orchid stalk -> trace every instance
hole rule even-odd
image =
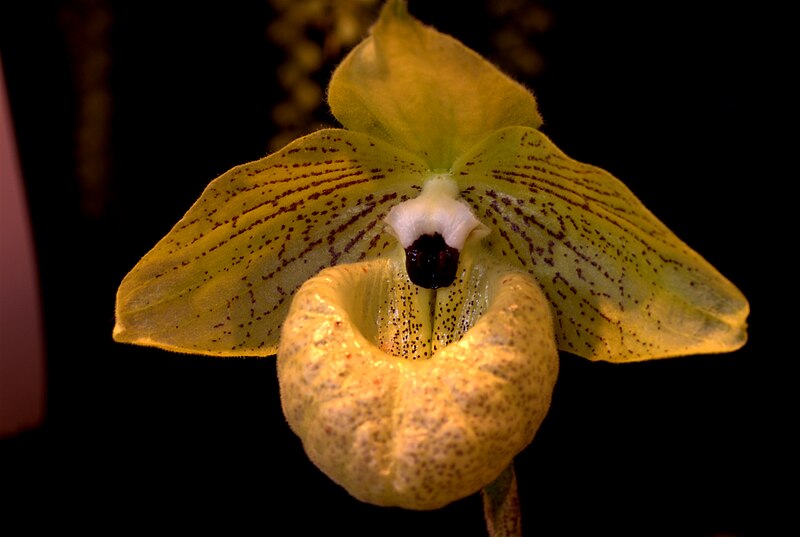
[[[213,181],[175,227],[125,276],[117,296],[115,340],[180,352],[227,356],[277,356],[283,412],[313,463],[355,497],[374,504],[431,510],[483,490],[489,531],[501,535],[517,534],[514,493],[513,458],[531,442],[547,411],[557,375],[559,349],[592,360],[623,362],[736,350],[745,343],[748,303],[737,288],[651,214],[621,182],[604,170],[568,158],[538,129],[542,123],[533,95],[462,44],[413,19],[402,0],[388,0],[370,34],[335,70],[327,93],[331,110],[344,128],[317,131],[260,160],[234,168]]]

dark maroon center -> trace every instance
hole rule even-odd
[[[406,256],[406,267],[409,278],[415,284],[421,287],[432,289],[450,286],[454,281],[458,264],[459,251],[455,248],[448,246],[441,234],[437,233],[431,235],[423,235],[414,241],[411,246],[405,248]]]

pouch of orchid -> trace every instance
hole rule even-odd
[[[124,278],[117,296],[115,340],[177,351],[224,356],[269,356],[277,354],[283,412],[313,463],[355,497],[372,504],[431,510],[482,490],[490,534],[518,534],[513,458],[531,442],[548,409],[557,374],[559,349],[592,360],[627,362],[682,355],[733,351],[745,344],[748,302],[734,286],[655,218],[622,183],[603,170],[568,158],[538,129],[541,121],[533,95],[455,40],[415,21],[401,0],[389,0],[368,37],[351,52],[333,74],[327,95],[332,112],[345,128],[317,131],[258,161],[237,167],[213,181],[181,220]]]

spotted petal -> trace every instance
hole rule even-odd
[[[393,205],[416,195],[421,187],[423,166],[416,157],[365,135],[341,130],[323,130],[298,140],[272,156],[234,168],[212,182],[199,199],[169,233],[134,268],[123,281],[117,295],[117,324],[113,333],[117,341],[156,346],[175,351],[221,355],[270,355],[276,353],[280,329],[294,291],[307,279],[325,267],[377,256],[394,247],[395,239],[385,231],[382,219]]]
[[[456,164],[453,172],[463,195],[486,225],[493,229],[489,244],[494,253],[534,273],[555,311],[559,348],[592,359],[621,362],[690,354],[728,352],[745,344],[748,303],[739,290],[653,216],[621,182],[603,170],[568,158],[540,131],[522,127],[512,127],[493,133]]]
[[[415,509],[435,509],[474,493],[494,481],[532,439],[548,409],[559,366],[550,308],[536,282],[530,275],[492,259],[485,251],[466,247],[455,286],[431,291],[412,284],[405,273],[402,249],[395,256],[326,269],[305,283],[296,295],[283,328],[277,365],[282,405],[289,426],[301,438],[309,458],[332,479],[364,502]]]
[[[420,23],[409,14],[402,0],[388,0],[372,33],[349,54],[333,74],[328,92],[328,99],[333,114],[348,129],[371,134],[407,149],[422,157],[432,170],[447,170],[459,156],[489,133],[506,126],[519,125],[538,127],[541,121],[533,95],[474,52],[456,40]]]

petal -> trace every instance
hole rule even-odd
[[[432,170],[447,170],[460,155],[489,133],[499,128],[514,125],[539,126],[541,122],[534,97],[525,88],[513,81],[475,53],[454,39],[422,24],[408,14],[404,1],[390,0],[385,5],[371,35],[354,49],[334,72],[328,91],[328,99],[333,114],[348,129],[368,133],[403,147],[423,157]]]
[[[656,219],[620,181],[601,169],[571,160],[538,130],[512,127],[492,134],[453,167],[454,178],[459,182],[463,197],[475,208],[477,216],[493,230],[488,238],[492,251],[535,275],[554,308],[560,349],[591,359],[621,362],[690,354],[727,352],[741,347],[746,342],[746,319],[749,309],[746,299],[732,284]]]
[[[282,404],[287,421],[302,441],[309,458],[328,476],[364,502],[415,509],[434,509],[477,492],[496,479],[533,437],[548,409],[558,370],[558,357],[550,308],[534,279],[526,273],[465,252],[458,282],[446,290],[428,291],[412,285],[406,277],[400,249],[397,256],[327,269],[305,283],[295,297],[283,329],[277,363]]]
[[[339,130],[323,130],[298,140],[264,159],[236,167],[213,181],[177,225],[126,275],[117,294],[115,340],[179,351],[220,355],[268,355],[276,353],[280,327],[294,292],[307,278],[328,266],[381,254],[396,243],[381,222],[391,206],[418,193],[422,183],[422,165],[411,155],[365,135]]]

